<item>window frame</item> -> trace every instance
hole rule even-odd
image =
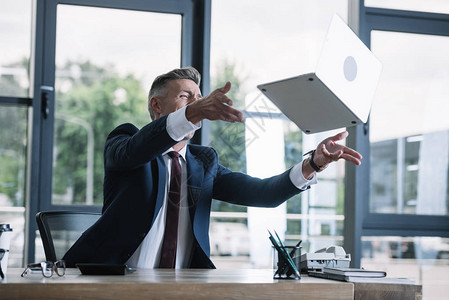
[[[369,209],[370,193],[370,161],[369,120],[368,123],[349,130],[350,131],[349,146],[354,148],[365,157],[365,162],[359,167],[355,168],[348,163],[346,167],[345,230],[345,245],[347,252],[352,253],[354,267],[360,267],[361,255],[361,236],[428,236],[449,237],[449,216],[413,215],[371,213]],[[359,19],[359,36],[369,49],[371,44],[370,35],[372,30],[393,31],[398,32],[449,36],[449,15],[432,13],[365,7],[364,1],[360,0]]]

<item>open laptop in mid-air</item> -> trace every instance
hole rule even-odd
[[[382,67],[380,62],[339,16],[335,15],[332,20],[315,72],[274,82],[258,85],[259,89],[292,121],[307,134],[320,132],[345,127],[349,127],[367,122],[372,103]]]

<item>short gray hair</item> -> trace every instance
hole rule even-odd
[[[165,74],[159,75],[153,82],[148,95],[148,110],[153,121],[155,118],[154,112],[152,108],[150,103],[151,99],[155,96],[161,96],[166,85],[169,81],[179,79],[189,79],[195,82],[199,86],[201,80],[201,76],[199,72],[195,68],[191,67],[187,67],[185,68],[181,68],[175,69]]]

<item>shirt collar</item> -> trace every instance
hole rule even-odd
[[[187,145],[183,147],[183,148],[178,151],[178,153],[184,160],[185,162],[186,160],[186,151]],[[167,155],[169,151],[174,151],[173,147],[170,148],[163,153],[163,155]]]

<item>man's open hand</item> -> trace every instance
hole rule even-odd
[[[243,122],[244,120],[242,112],[232,107],[233,101],[226,96],[226,93],[231,89],[231,83],[227,82],[223,87],[215,90],[205,97],[195,101],[188,106],[186,110],[186,116],[189,121],[195,124],[204,119],[213,120],[220,120],[230,122]]]

